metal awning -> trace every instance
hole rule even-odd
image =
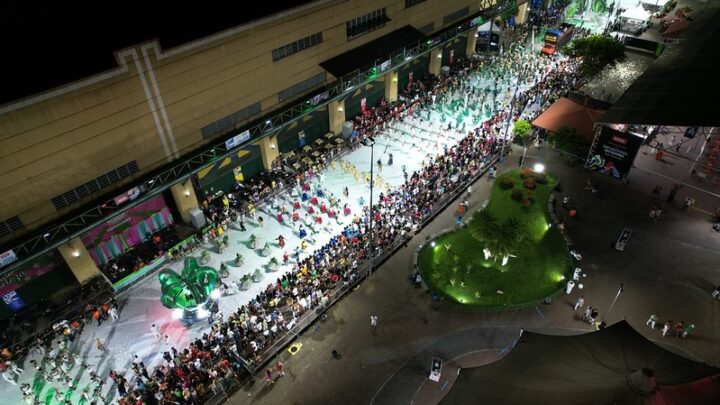
[[[375,65],[379,65],[390,57],[390,54],[407,45],[414,45],[418,42],[426,40],[427,36],[410,25],[407,25],[403,27],[379,38],[334,57],[320,64],[327,72],[338,78],[343,76],[356,70],[365,70]]]

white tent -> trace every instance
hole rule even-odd
[[[646,21],[650,18],[650,13],[645,10],[642,6],[637,6],[637,7],[629,9],[622,13],[619,17],[629,20],[633,20]]]

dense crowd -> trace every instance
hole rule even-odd
[[[219,377],[235,374],[244,368],[256,369],[264,361],[263,354],[307,312],[327,305],[340,290],[353,284],[359,275],[359,267],[366,257],[370,228],[369,206],[365,206],[362,214],[354,217],[341,233],[303,258],[296,252],[297,260],[290,271],[280,277],[248,303],[226,317],[217,313],[212,318],[217,320],[209,332],[181,352],[174,350],[164,353],[165,361],[156,367],[148,381],[132,391],[127,398],[154,397],[182,403],[196,403]],[[519,118],[524,106],[531,101],[546,103],[572,88],[574,71],[569,63],[525,53],[519,48],[512,48],[502,57],[495,57],[480,63],[467,61],[455,67],[448,78],[424,77],[421,83],[427,92],[396,104],[383,104],[360,115],[355,121],[359,139],[370,136],[381,136],[384,130],[405,119],[417,119],[423,109],[430,108],[433,102],[432,94],[457,94],[470,90],[466,85],[466,79],[473,72],[489,69],[497,74],[497,78],[525,76],[529,78],[530,90],[518,94],[512,109],[510,103],[500,105],[489,120],[471,130],[457,144],[434,157],[420,170],[412,173],[401,187],[382,194],[373,212],[373,249],[375,255],[382,254],[409,237],[436,208],[435,204],[447,193],[465,185],[497,153],[510,110],[514,110],[513,119]],[[329,198],[313,170],[298,174],[295,184],[285,186],[297,188],[296,193],[309,190]],[[253,214],[245,207],[239,207],[236,213],[226,204],[223,209],[215,211],[217,223],[238,222]],[[133,366],[138,377],[144,375],[142,367]]]
[[[530,104],[546,105],[575,85],[573,64],[527,52],[517,46],[512,46],[501,56],[465,60],[454,65],[448,77],[425,76],[407,85],[400,102],[392,103],[383,101],[375,108],[368,109],[355,118],[355,137],[350,149],[367,137],[380,137],[404,121],[420,122],[437,103],[450,103],[463,98],[465,107],[474,101],[483,104],[493,101],[491,117],[471,129],[432,127],[437,136],[457,136],[460,141],[428,159],[420,170],[406,174],[405,182],[399,187],[382,191],[371,218],[369,205],[352,217],[346,209],[336,213],[331,209],[322,211],[329,221],[344,215],[351,219],[340,234],[312,250],[313,240],[301,223],[298,230],[305,246],[295,250],[293,263],[287,253],[282,257],[285,264],[292,263],[291,270],[279,277],[247,304],[225,316],[216,308],[212,310],[210,330],[181,351],[174,347],[163,353],[163,361],[149,371],[141,359],[136,358],[131,365],[135,378],[125,376],[125,371],[110,371],[110,377],[117,386],[121,404],[164,403],[198,404],[203,402],[221,380],[247,370],[255,371],[266,359],[269,348],[312,311],[325,307],[362,275],[360,267],[367,257],[369,247],[375,256],[388,252],[405,241],[439,208],[438,203],[449,194],[461,190],[498,154],[511,121],[520,117]],[[294,180],[280,169],[275,169],[258,182],[239,186],[218,198],[205,200],[203,208],[207,217],[215,226],[226,229],[233,222],[244,230],[244,221],[257,218],[256,207],[266,198],[284,189],[293,195],[310,194],[310,199],[303,198],[304,206],[294,206],[293,210],[310,210],[310,205],[342,206],[342,197],[336,197],[324,189],[319,173],[323,168],[321,164],[296,174]],[[492,94],[482,94],[469,83],[479,75],[496,83]],[[63,361],[80,363],[100,388],[104,380],[85,364],[69,355]],[[85,390],[82,395],[89,401],[100,401],[99,392]],[[511,87],[517,88],[513,96],[496,103],[499,93],[512,94]],[[278,206],[278,218],[291,213]],[[108,350],[99,338],[96,342],[99,350]],[[229,292],[234,288],[222,283],[222,291]],[[48,374],[49,379],[64,378]],[[156,339],[164,338],[155,330]],[[373,230],[370,244],[370,226]]]

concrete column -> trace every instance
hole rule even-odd
[[[269,136],[260,140],[257,144],[260,148],[263,164],[263,165],[266,170],[270,170],[272,167],[272,163],[276,160],[279,155],[277,144],[276,136]]]
[[[522,4],[518,7],[518,13],[516,17],[516,24],[523,24],[527,21],[528,17],[528,4],[527,2]]]
[[[398,71],[394,71],[386,74],[385,77],[385,99],[388,101],[393,101],[397,100],[398,92]]]
[[[328,104],[329,125],[330,131],[337,135],[342,134],[342,128],[343,124],[346,120],[345,115],[345,109],[344,100],[338,100]]]
[[[436,48],[431,51],[430,55],[429,68],[429,73],[439,77],[440,73],[442,64],[442,48]]]
[[[186,223],[190,223],[191,219],[189,213],[190,210],[199,206],[197,196],[190,180],[186,180],[171,187],[171,192],[182,219]]]
[[[477,40],[478,27],[474,27],[469,31],[467,35],[466,46],[466,53],[465,51],[466,58],[470,58],[475,52]]]
[[[97,276],[102,276],[100,270],[88,252],[80,238],[75,238],[67,244],[59,246],[58,250],[61,255],[73,274],[76,278],[78,282],[82,284],[91,279]]]

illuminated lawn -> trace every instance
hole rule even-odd
[[[508,217],[514,217],[524,223],[527,230],[527,236],[506,266],[502,266],[492,258],[485,260],[483,253],[483,244],[472,236],[466,227],[442,236],[435,240],[435,247],[428,244],[420,251],[418,262],[424,280],[431,290],[443,296],[449,301],[466,305],[494,308],[534,303],[556,292],[564,285],[563,278],[569,276],[571,265],[564,240],[557,227],[547,227],[551,221],[547,212],[547,202],[551,191],[557,183],[557,179],[549,175],[547,184],[538,184],[534,192],[534,201],[527,208],[510,198],[512,189],[506,190],[500,188],[497,181],[494,185],[487,210],[501,222]],[[525,190],[518,171],[509,174],[516,182],[513,189]]]

